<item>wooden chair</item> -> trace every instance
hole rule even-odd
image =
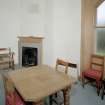
[[[96,83],[98,96],[99,94],[99,93],[101,85],[101,81],[103,77],[104,67],[104,57],[99,55],[93,55],[95,54],[91,55],[90,66],[90,68],[86,70],[85,69],[82,73],[82,80],[83,88],[85,84],[89,82],[85,82],[85,80],[88,80],[92,82],[93,81],[97,82]]]
[[[104,99],[105,91],[105,79],[103,79],[102,82],[102,88],[101,99],[103,100]]]
[[[5,87],[4,85],[5,89],[5,94],[6,100],[5,98],[6,102],[6,105],[27,105],[25,103],[15,89],[10,79],[8,78],[6,78],[8,77],[3,75],[4,83]]]
[[[68,62],[61,59],[57,59],[56,64],[55,70],[62,72],[64,72],[66,75],[68,73],[68,69],[69,67],[73,68],[77,68],[77,65],[73,63]],[[58,105],[58,104],[57,100],[52,97],[55,96],[57,98],[58,97],[62,98],[62,100],[61,98],[62,102],[60,104],[60,105],[63,104],[63,99],[59,94],[57,93],[56,93],[52,96],[50,96],[50,104],[52,105],[52,102],[54,102]],[[58,67],[64,67],[62,68],[58,69],[60,68]]]
[[[66,73],[67,75],[68,71],[69,62],[59,59],[57,59],[56,64],[56,68],[55,68],[58,72],[59,70],[59,66],[63,66],[65,68],[60,70],[64,70],[65,75]]]
[[[10,48],[0,48],[0,65],[3,65],[8,64],[10,66],[8,67],[14,69],[14,52],[12,52]]]

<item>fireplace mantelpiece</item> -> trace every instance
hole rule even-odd
[[[31,36],[25,37],[21,36],[23,37],[19,36],[21,37],[17,37],[19,38],[18,43],[18,54],[19,62],[19,66],[22,67],[22,48],[25,47],[37,48],[38,50],[38,64],[41,64],[42,62],[42,43],[43,37],[35,37]]]

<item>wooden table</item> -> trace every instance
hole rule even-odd
[[[25,101],[29,101],[33,102],[33,105],[42,105],[43,101],[44,98],[53,94],[60,90],[63,90],[64,96],[64,105],[69,105],[69,91],[71,86],[71,82],[69,76],[67,75],[54,70],[54,69],[46,65],[41,65],[43,66],[38,66],[27,68],[21,69],[14,71],[8,73],[10,78],[12,81],[16,89],[22,97],[24,100]]]

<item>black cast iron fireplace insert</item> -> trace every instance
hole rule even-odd
[[[38,53],[37,48],[29,47],[22,47],[22,66],[34,66],[38,64]]]

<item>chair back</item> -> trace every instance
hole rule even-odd
[[[91,61],[90,66],[92,69],[102,71],[103,74],[104,68],[104,56],[96,55],[91,55]]]
[[[22,98],[15,89],[15,88],[12,82],[7,76],[3,76],[5,84],[5,93],[6,101],[6,105],[25,105],[25,103]]]
[[[58,68],[58,66],[63,66],[65,68],[63,70],[65,71],[63,72],[67,74],[68,70],[69,63],[66,61],[59,59],[57,59],[56,64],[56,70],[60,70]]]
[[[5,93],[5,97],[6,105],[15,105],[15,98],[13,94],[15,90],[12,82],[7,76],[8,75],[2,75],[3,77],[4,83]]]
[[[8,94],[12,92],[14,92],[15,89],[13,84],[11,80],[6,76],[8,75],[2,75],[3,77],[4,82],[4,86],[6,94]]]
[[[5,105],[5,94],[4,83],[2,75],[0,73],[0,105]]]

